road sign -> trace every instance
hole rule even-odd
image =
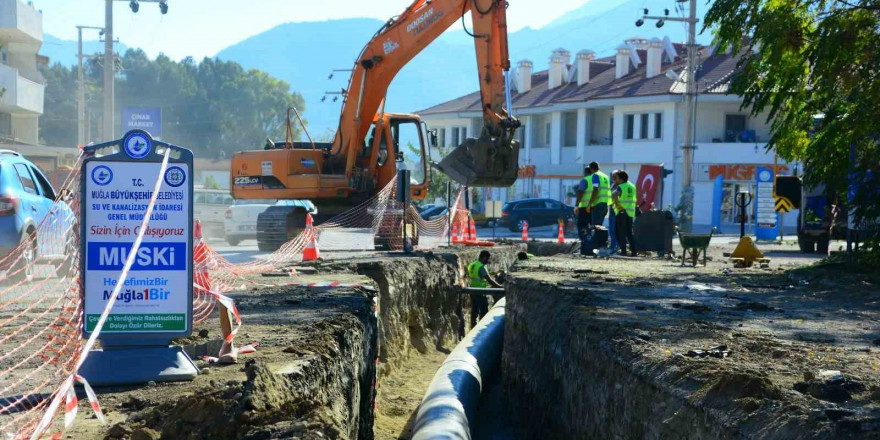
[[[775,210],[778,213],[790,213],[792,206],[792,204],[786,197],[778,196],[776,197]]]
[[[494,219],[502,217],[503,202],[496,200],[490,200],[485,201],[484,205],[485,217]]]
[[[775,193],[777,197],[785,197],[789,203],[790,208],[795,209],[800,208],[801,201],[802,183],[800,178],[796,176],[777,176],[776,178]]]
[[[152,136],[158,138],[162,138],[162,109],[158,107],[137,107],[129,106],[123,108],[122,115],[122,132],[126,133],[133,130],[142,130],[147,132]]]
[[[756,230],[756,238],[759,240],[774,240],[778,234],[778,215],[775,210],[775,199],[773,190],[774,174],[772,168],[766,167],[758,167],[756,171],[756,220],[757,225]]]
[[[91,352],[82,368],[90,382],[107,385],[145,382],[151,380],[179,380],[194,377],[198,370],[179,348],[167,347],[173,338],[186,337],[192,332],[193,290],[193,266],[192,210],[193,204],[192,153],[188,150],[153,140],[147,132],[135,129],[117,141],[86,147],[82,178],[82,265],[84,296],[83,333],[90,336],[117,286],[121,283],[114,305],[100,333],[102,347],[113,350]],[[140,233],[143,237],[127,277],[123,279],[121,273]],[[142,232],[143,221],[158,181],[160,186],[152,213]],[[163,168],[163,154],[159,150],[171,150],[168,164]],[[120,363],[130,360],[135,364],[122,368]]]

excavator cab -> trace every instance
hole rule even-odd
[[[431,135],[425,129],[418,116],[407,114],[393,114],[385,113],[381,118],[377,117],[364,144],[364,150],[361,154],[362,163],[369,166],[375,167],[379,187],[383,187],[395,178],[398,170],[402,167],[410,171],[410,185],[411,197],[414,201],[426,198],[429,181],[429,172],[428,167]]]

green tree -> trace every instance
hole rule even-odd
[[[880,194],[878,190],[880,132],[876,120],[880,110],[880,0],[716,0],[706,16],[705,25],[716,29],[717,44],[744,51],[737,74],[733,78],[731,92],[744,96],[744,105],[754,115],[767,110],[771,121],[771,138],[768,148],[774,148],[782,158],[804,162],[808,185],[825,184],[832,193],[845,197],[850,173],[863,184],[851,203],[857,207],[858,218],[875,219],[880,215]],[[824,115],[821,123],[816,124],[816,115]]]
[[[221,189],[219,184],[216,180],[212,175],[206,175],[204,179],[203,178],[204,183],[204,187],[207,189]]]
[[[192,148],[198,157],[216,158],[222,156],[228,157],[235,151],[261,148],[267,138],[284,139],[287,107],[294,106],[304,112],[304,101],[301,95],[290,91],[290,85],[259,70],[245,70],[237,63],[208,58],[197,64],[191,57],[177,62],[162,54],[152,61],[142,50],[128,50],[117,64],[116,95],[117,121],[121,116],[122,108],[128,106],[158,107],[162,109],[163,127],[162,137],[167,141]],[[77,130],[76,99],[77,93],[76,70],[57,64],[42,70],[47,82],[45,112],[41,119],[41,138],[49,145],[72,145],[76,142]],[[102,114],[101,90],[103,66],[93,58],[86,66],[87,108],[92,124],[91,141],[106,141],[100,131]],[[293,124],[294,138],[299,140],[302,130],[298,124]]]
[[[428,176],[429,182],[427,195],[425,199],[425,203],[433,203],[436,198],[440,198],[445,201],[447,196],[447,183],[452,182],[452,198],[460,185],[453,181],[445,174],[433,168],[429,165],[428,168]],[[438,160],[447,154],[447,148],[443,146],[438,146],[432,150],[438,152],[438,157],[434,160]],[[420,150],[412,144],[407,144],[410,156],[420,156]]]
[[[333,142],[336,134],[336,130],[332,128],[326,128],[323,132],[316,135],[312,133],[313,142],[319,142],[328,143]],[[309,121],[303,121],[307,124]]]
[[[55,64],[51,68],[43,69],[42,74],[46,82],[44,97],[44,112],[40,119],[40,137],[42,143],[55,146],[74,146],[77,140],[77,134],[76,69],[69,69],[59,64]]]

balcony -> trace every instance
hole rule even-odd
[[[42,18],[42,14],[31,5],[26,4],[20,0],[0,0],[0,42],[7,43],[20,43],[40,45],[43,39]]]
[[[38,115],[43,113],[44,90],[44,85],[21,76],[18,70],[10,67],[6,65],[0,64],[0,89],[5,89],[5,91],[0,99],[0,110],[7,113],[18,114],[36,114]]]
[[[696,143],[697,148],[694,154],[694,163],[743,163],[747,164],[772,162],[774,157],[772,152],[766,152],[766,142],[740,142],[726,143],[711,142],[707,143]]]

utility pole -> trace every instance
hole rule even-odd
[[[82,35],[83,29],[93,29],[103,31],[104,28],[92,26],[76,26],[78,31],[78,132],[77,145],[85,145],[88,138],[86,133],[85,88],[84,65],[83,60],[93,56],[85,56],[83,53],[83,42]]]
[[[681,199],[683,210],[681,214],[680,226],[683,231],[688,232],[692,231],[693,217],[694,191],[692,183],[693,154],[696,147],[694,136],[695,129],[697,84],[696,77],[696,60],[697,56],[696,37],[696,0],[689,0],[688,40],[687,51],[687,67],[686,100],[687,117],[685,135],[685,142],[683,146],[683,183]]]
[[[696,24],[700,21],[697,17],[697,0],[675,0],[680,3],[689,2],[689,18],[669,17],[667,8],[665,16],[648,16],[648,9],[644,9],[644,16],[636,22],[636,26],[641,26],[645,19],[657,20],[657,28],[662,27],[665,21],[684,22],[688,23],[687,60],[685,74],[686,78],[685,82],[686,90],[685,96],[686,118],[684,143],[682,147],[683,152],[682,189],[680,203],[681,209],[679,221],[679,226],[682,231],[688,232],[692,231],[693,219],[694,191],[692,182],[693,172],[693,155],[696,148],[695,141],[696,100],[697,90],[696,72],[697,66]]]
[[[83,56],[82,27],[77,26],[78,34],[78,111],[77,115],[78,119],[78,124],[77,145],[81,146],[85,145],[85,91],[83,67],[84,69]]]
[[[113,0],[105,0],[105,17],[104,38],[105,42],[104,61],[104,85],[103,130],[102,137],[106,140],[115,139],[114,128],[115,120],[114,122],[115,111],[114,107],[115,91],[114,76],[115,78],[115,56],[113,46],[114,41],[113,36]]]

